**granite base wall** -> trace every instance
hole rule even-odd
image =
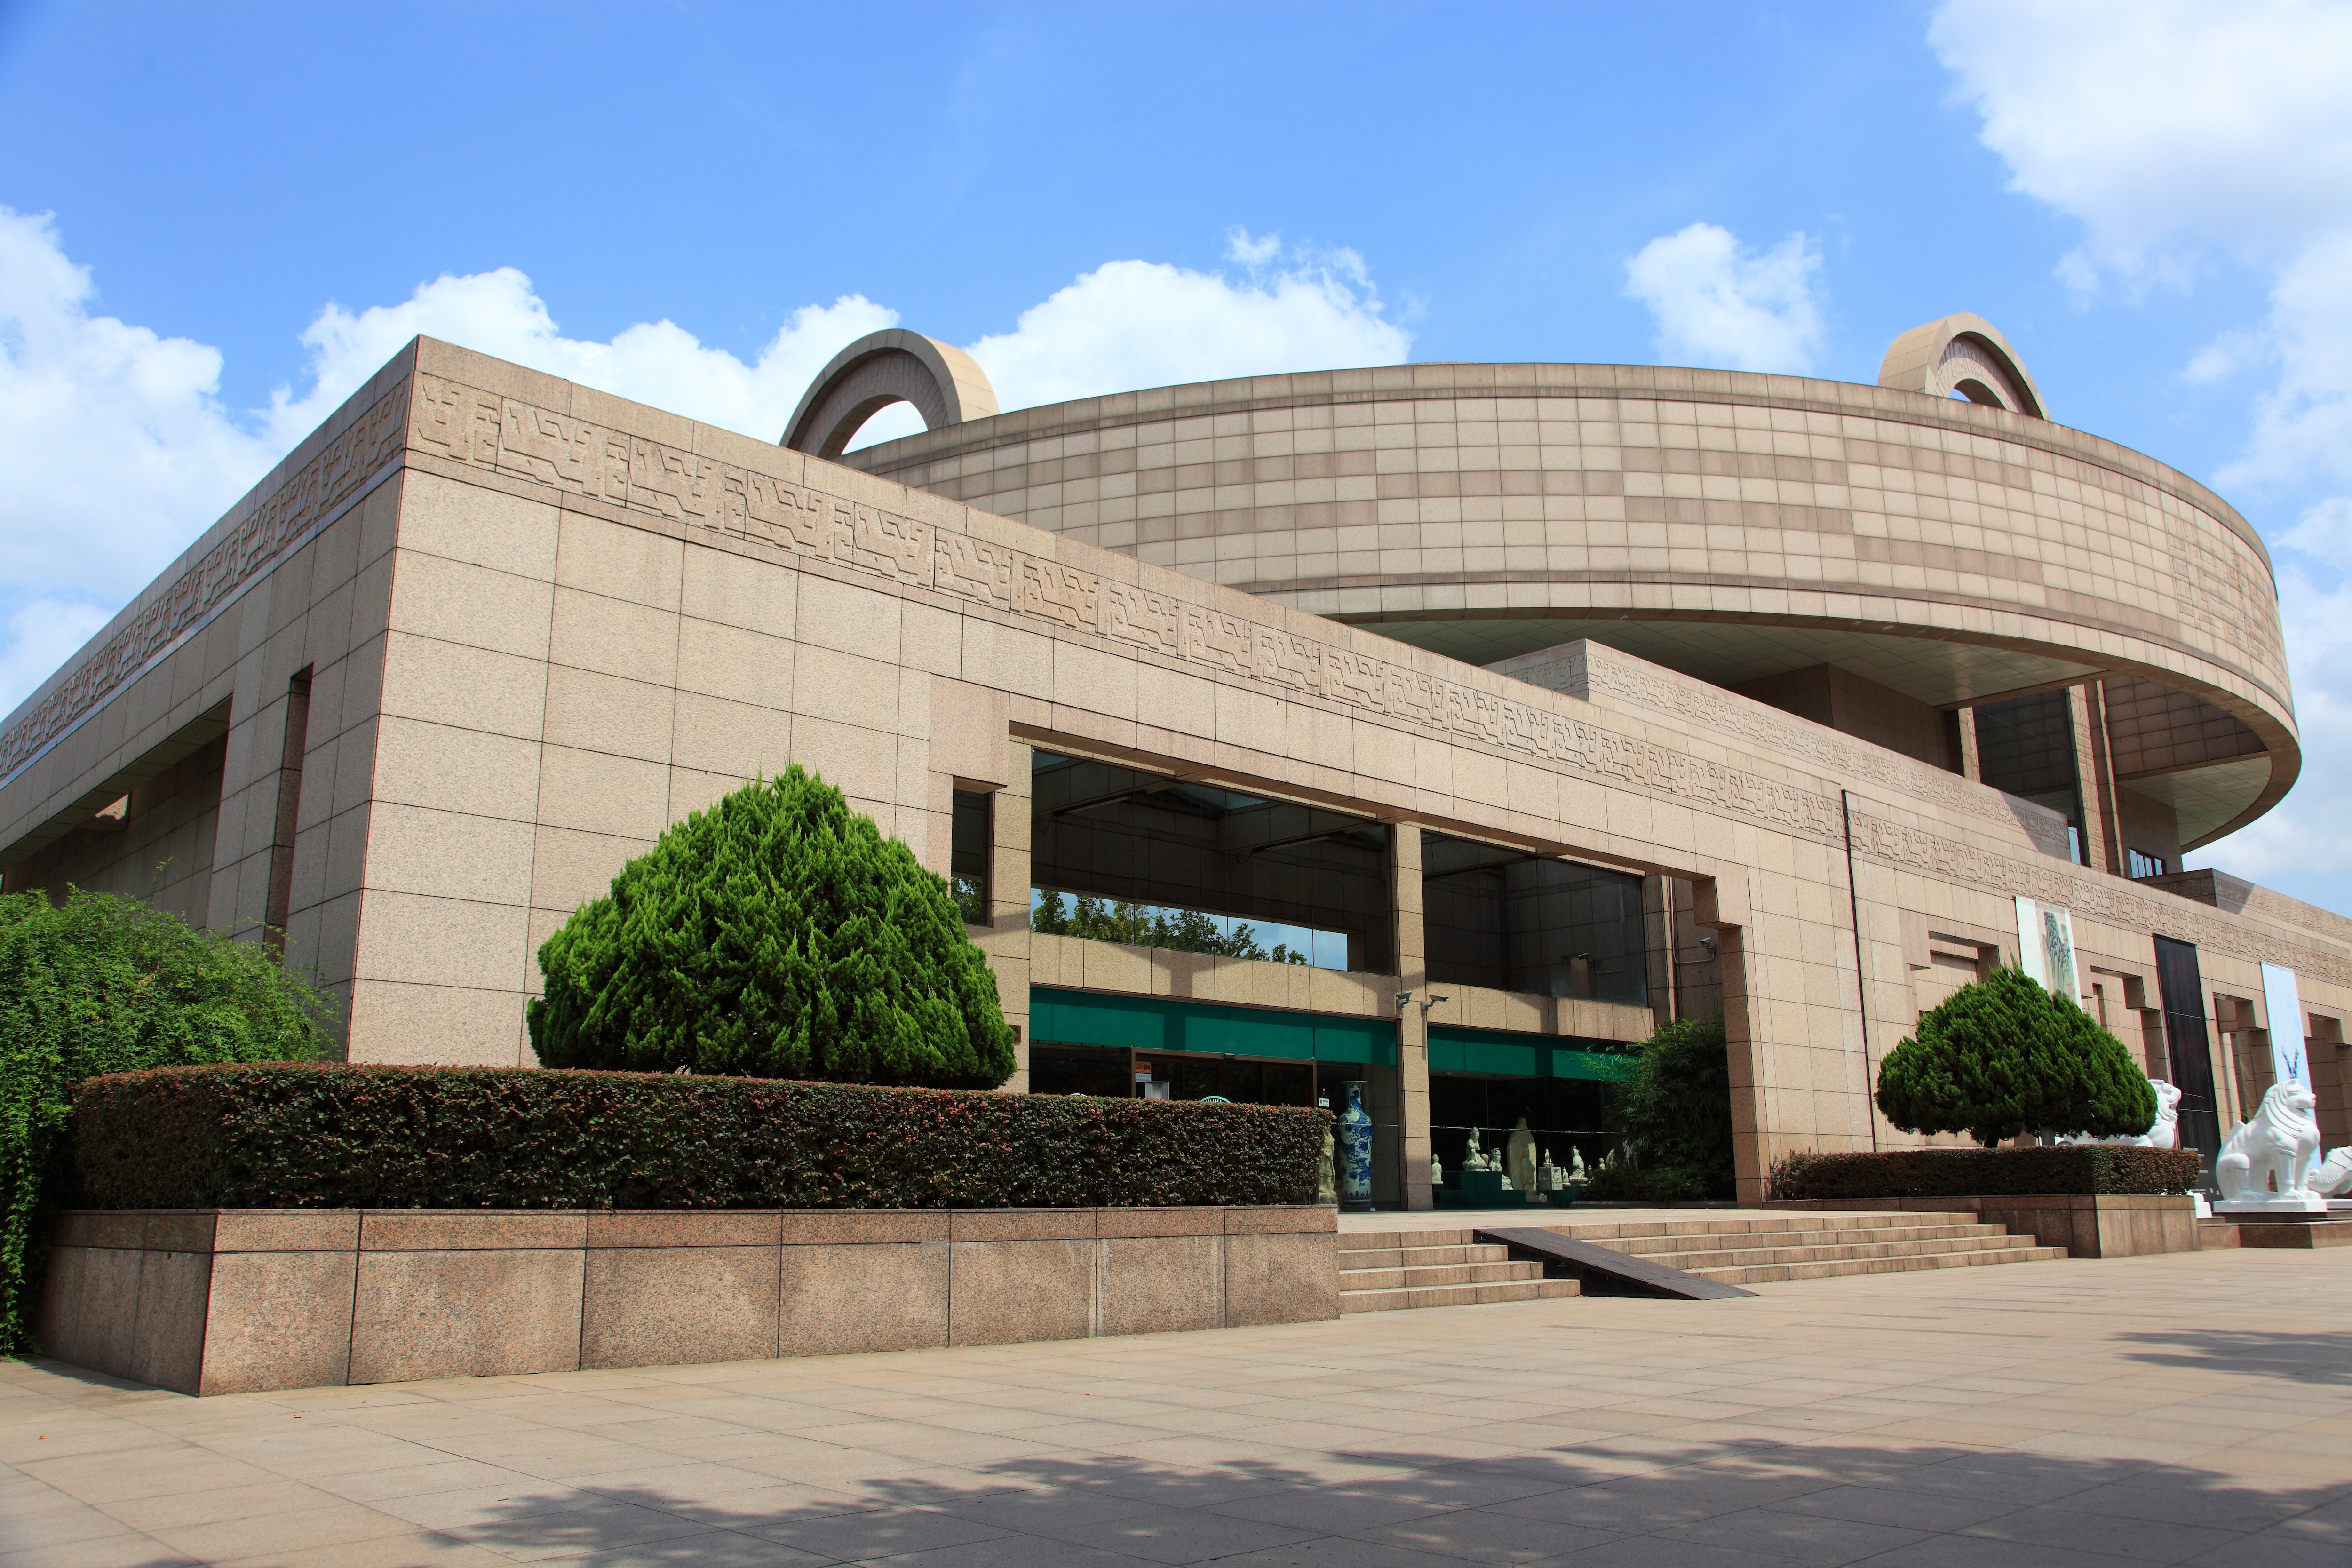
[[[79,1211],[58,1215],[36,1326],[44,1353],[60,1361],[190,1394],[1079,1338],[1328,1319],[1339,1316],[1335,1209],[1308,1207],[952,1211]]]
[[[1981,1223],[2000,1225],[2016,1235],[2032,1235],[2037,1245],[2065,1247],[2073,1258],[2111,1258],[2198,1250],[2200,1243],[2192,1198],[2183,1195],[2063,1194],[2050,1194],[1783,1201],[1768,1204],[1769,1208],[1804,1211],[1884,1211],[1969,1214]]]

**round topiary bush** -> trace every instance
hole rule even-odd
[[[2158,1110],[2150,1082],[2123,1044],[2071,1001],[2053,994],[2020,968],[1999,968],[1989,979],[1962,987],[1922,1019],[1916,1037],[1903,1040],[1882,1062],[1875,1100],[1896,1127],[1918,1133],[1964,1131],[1988,1149],[2020,1134],[2045,1130],[2105,1137],[2146,1132]]]
[[[902,842],[884,838],[871,819],[851,813],[840,791],[793,765],[779,779],[748,785],[668,828],[651,850],[625,866],[606,896],[583,905],[539,949],[545,996],[530,1004],[527,1024],[540,1061],[547,1067],[693,1072],[873,1084],[992,1089],[1011,1076],[1016,1062],[991,969],[971,941],[946,880],[924,868]]]
[[[262,945],[190,927],[177,917],[127,898],[75,891],[61,907],[38,891],[0,896],[0,1352],[26,1349],[31,1285],[38,1271],[43,1210],[61,1195],[66,1127],[77,1085],[97,1075],[212,1063],[309,1060],[325,1054],[321,1023],[332,1004]]]

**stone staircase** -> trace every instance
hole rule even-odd
[[[1729,1285],[2051,1260],[2066,1257],[2065,1247],[2042,1246],[1994,1225],[1934,1213],[1779,1214],[1757,1210],[1675,1211],[1676,1217],[1603,1219],[1604,1209],[1589,1220],[1538,1218],[1526,1211],[1496,1211],[1493,1224],[1545,1229]],[[1343,1231],[1339,1237],[1340,1309],[1343,1313],[1557,1298],[1580,1293],[1575,1280],[1543,1279],[1541,1264],[1510,1262],[1506,1247],[1477,1244],[1472,1227],[1436,1230]]]
[[[1469,1229],[1342,1233],[1339,1236],[1339,1303],[1342,1314],[1374,1311],[1573,1297],[1580,1292],[1577,1280],[1545,1279],[1539,1262],[1512,1262],[1504,1246],[1477,1244]]]
[[[1570,1222],[1544,1226],[1580,1240],[1732,1285],[2062,1259],[2067,1250],[1956,1215],[1903,1212],[1782,1215],[1748,1211],[1725,1211],[1685,1219]]]

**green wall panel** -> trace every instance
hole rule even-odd
[[[1396,1033],[1394,1021],[1234,1006],[1193,1001],[1032,986],[1029,1036],[1034,1042],[1078,1044],[1147,1051],[1227,1054],[1385,1066],[1396,1064]]]
[[[1430,1028],[1429,1064],[1432,1071],[1458,1071],[1521,1078],[1576,1079],[1622,1083],[1633,1076],[1637,1059],[1632,1056],[1582,1048],[1575,1038],[1433,1025]]]

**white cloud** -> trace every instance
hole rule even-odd
[[[89,312],[94,290],[89,271],[67,259],[50,218],[0,209],[0,596],[21,604],[31,596],[121,603],[193,537],[192,520],[215,518],[274,461],[278,449],[233,418],[217,399],[221,355],[212,348]]]
[[[352,313],[331,302],[303,333],[312,388],[298,399],[283,387],[274,395],[267,424],[273,439],[287,447],[305,435],[413,336],[428,335],[709,423],[770,440],[776,440],[807,384],[835,353],[859,336],[898,324],[897,313],[856,295],[798,310],[749,365],[726,350],[710,347],[668,320],[632,325],[606,342],[564,338],[526,275],[510,267],[481,274],[443,277],[421,286],[404,303]]]
[[[2109,0],[2053,6],[2040,0],[1946,0],[1930,25],[1929,40],[1983,121],[1981,140],[2009,163],[2014,188],[2081,222],[2082,243],[2059,263],[2059,275],[2087,298],[2115,284],[2129,298],[2154,287],[2189,289],[2225,269],[2252,268],[2266,281],[2266,316],[2221,332],[2188,359],[2184,379],[2210,386],[2264,367],[2277,377],[2251,398],[2244,447],[2215,477],[2223,488],[2300,505],[2300,521],[2273,539],[2305,763],[2296,787],[2276,810],[2197,858],[2280,881],[2287,891],[2344,908],[2352,866],[2352,5],[2262,0],[2217,6],[2190,0]]]
[[[1822,260],[1816,247],[1801,232],[1763,252],[1743,250],[1728,229],[1697,221],[1677,233],[1654,238],[1626,263],[1626,296],[1643,301],[1657,321],[1656,349],[1664,362],[1737,370],[1801,374],[1812,368],[1824,330],[1820,303]]]
[[[425,282],[404,302],[353,310],[330,302],[299,336],[308,355],[299,386],[279,386],[265,409],[231,410],[220,399],[218,350],[90,313],[96,292],[89,270],[70,261],[52,220],[0,208],[0,471],[11,476],[0,506],[0,714],[12,709],[111,614],[414,335],[429,335],[772,441],[815,374],[847,342],[898,322],[896,312],[856,295],[799,309],[749,363],[667,320],[628,327],[607,342],[567,338],[525,274],[510,268]],[[1020,316],[1013,330],[972,345],[1007,408],[1137,387],[1269,372],[1397,363],[1409,355],[1411,334],[1390,321],[1360,256],[1296,247],[1236,228],[1226,237],[1240,279],[1138,260],[1114,261],[1084,275]],[[867,439],[920,427],[910,409],[892,408],[866,426]]]
[[[984,337],[966,349],[990,377],[1003,410],[1010,410],[1123,391],[1247,375],[1402,363],[1410,356],[1412,333],[1390,319],[1361,257],[1352,250],[1286,246],[1278,234],[1257,237],[1238,227],[1228,232],[1225,257],[1244,268],[1242,279],[1139,260],[1112,261],[1083,275],[1019,317],[1013,331]],[[849,445],[852,450],[919,432],[923,425],[910,407],[898,404],[873,416]]]
[[[1399,363],[1409,357],[1412,334],[1390,320],[1360,258],[1351,251],[1317,251],[1282,247],[1277,236],[1257,240],[1235,229],[1226,254],[1248,269],[1242,280],[1143,260],[1113,260],[1084,275],[1021,315],[1013,332],[984,337],[967,350],[989,374],[1003,408],[1012,409],[1133,389],[1246,375]]]
[[[2352,7],[2293,0],[1947,0],[1933,17],[1928,40],[1983,121],[1981,141],[2010,164],[2012,188],[2083,220],[2084,245],[2062,263],[2062,277],[2088,290],[2111,275],[2131,285],[2189,283],[2203,253],[2257,258],[2293,249],[2341,222],[2352,183]]]

